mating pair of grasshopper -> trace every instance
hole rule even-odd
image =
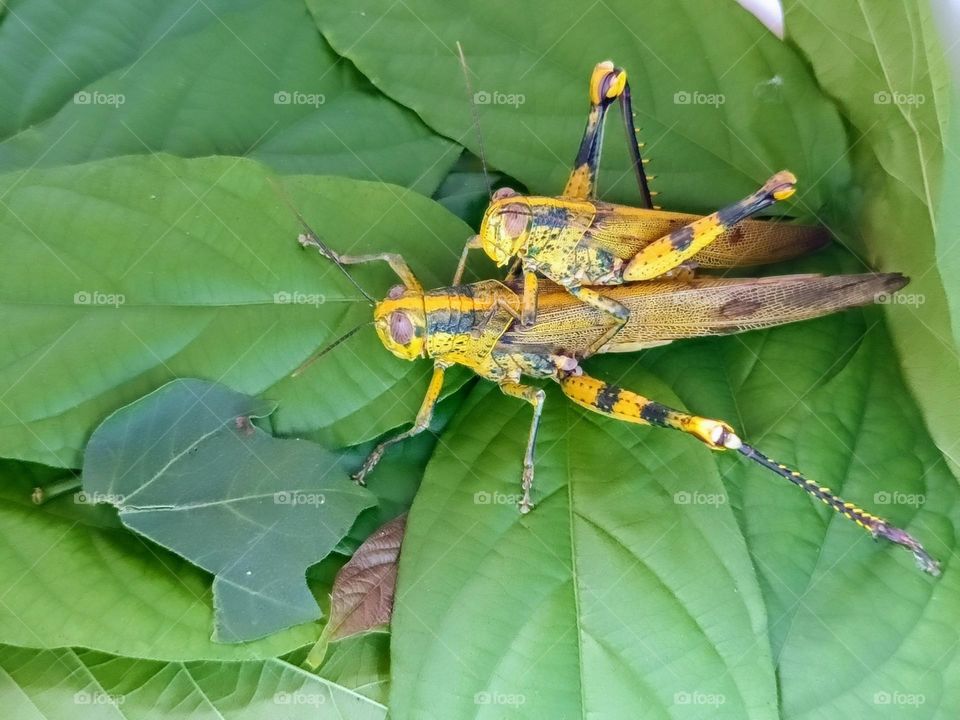
[[[526,196],[504,188],[493,194],[478,235],[467,241],[451,286],[425,291],[401,255],[390,253],[359,256],[339,255],[307,228],[300,244],[315,248],[345,271],[345,265],[385,260],[402,280],[374,308],[374,325],[383,346],[402,359],[433,358],[434,372],[413,427],[377,445],[354,477],[361,483],[391,445],[428,429],[448,368],[457,363],[498,384],[503,393],[531,403],[533,416],[523,462],[521,513],[530,511],[536,439],[545,398],[544,389],[521,382],[524,377],[552,379],[570,400],[590,410],[620,420],[682,430],[717,451],[736,451],[792,482],[873,534],[909,548],[924,571],[939,574],[938,564],[914,537],[762,454],[742,440],[728,423],[677,410],[586,374],[579,363],[595,353],[632,351],[690,337],[727,334],[817,317],[845,308],[866,304],[907,284],[901,274],[870,274],[837,276],[799,275],[754,279],[696,276],[696,268],[728,268],[757,265],[793,258],[824,245],[828,237],[817,228],[751,220],[747,217],[793,194],[796,180],[790,172],[778,172],[751,196],[706,217],[662,211],[654,205],[637,140],[626,73],[608,62],[597,65],[589,81],[590,112],[573,170],[561,197]],[[617,101],[621,108],[634,169],[645,207],[639,208],[603,203],[595,198],[606,112]],[[480,247],[500,265],[515,263],[507,279],[460,284],[469,251]]]

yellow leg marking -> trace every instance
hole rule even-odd
[[[640,424],[650,424],[677,429],[692,435],[715,450],[736,449],[740,443],[739,438],[727,423],[697,416],[673,409],[618,386],[608,384],[586,375],[567,377],[559,381],[564,394],[574,402],[597,413],[620,420]]]
[[[521,321],[522,325],[527,326],[531,325],[535,322],[537,314],[538,292],[538,278],[535,272],[524,271],[524,285],[522,298],[521,315]]]
[[[413,426],[408,430],[380,443],[374,449],[366,459],[361,467],[353,476],[354,480],[359,484],[364,485],[366,476],[375,467],[389,447],[401,441],[417,435],[428,428],[436,405],[442,390],[446,365],[436,362],[432,377]]]

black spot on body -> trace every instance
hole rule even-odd
[[[752,315],[762,308],[762,303],[760,302],[741,298],[732,300],[719,308],[719,316],[726,318],[744,318]]]
[[[556,207],[549,207],[544,210],[538,220],[544,225],[551,228],[564,228],[568,223],[568,219],[566,210]]]

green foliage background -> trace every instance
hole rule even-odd
[[[11,0],[0,17],[0,283],[4,336],[0,354],[0,578],[0,698],[16,717],[328,717],[393,718],[726,717],[734,718],[955,717],[960,713],[960,577],[952,566],[960,517],[955,457],[960,430],[956,261],[960,222],[945,178],[958,178],[949,75],[927,2],[875,3],[786,0],[787,42],[781,42],[731,0],[536,4],[525,0],[462,6],[436,0],[173,2]],[[394,359],[364,330],[295,381],[288,376],[315,349],[367,317],[355,289],[317,257],[296,251],[297,220],[273,188],[278,184],[329,243],[343,251],[400,250],[427,286],[445,285],[486,196],[475,157],[480,148],[454,46],[463,42],[476,91],[524,98],[522,102],[477,104],[487,163],[532,192],[558,192],[585,120],[585,79],[594,62],[609,57],[628,70],[660,202],[669,209],[706,211],[740,197],[781,167],[798,173],[801,190],[786,211],[837,233],[836,248],[765,273],[903,271],[911,303],[854,311],[799,325],[591,361],[590,372],[705,415],[728,419],[759,447],[920,536],[945,566],[940,580],[922,576],[903,550],[880,544],[784,483],[677,435],[588,415],[550,389],[539,446],[536,511],[525,518],[497,499],[515,494],[530,409],[487,386],[457,376],[442,407],[439,433],[391,453],[370,481],[381,506],[366,512],[336,554],[307,574],[321,606],[337,566],[372,529],[412,504],[391,631],[341,641],[316,675],[300,666],[322,623],[305,624],[246,645],[214,643],[210,575],[122,528],[112,511],[63,499],[32,506],[29,490],[72,474],[92,430],[107,414],[175,377],[201,377],[277,401],[276,432],[319,441],[353,467],[370,441],[413,417],[428,369]],[[633,201],[622,139],[611,131],[602,174],[605,198]],[[394,283],[387,270],[362,268],[355,277],[376,296]],[[76,302],[78,292],[123,295],[118,306]],[[276,304],[278,292],[323,296],[323,304]],[[683,103],[678,93],[722,94],[722,105]]]

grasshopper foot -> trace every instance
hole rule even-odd
[[[522,484],[523,493],[522,498],[519,504],[519,510],[522,515],[528,514],[534,506],[532,501],[530,492],[532,487],[534,471],[533,465],[525,465],[523,473]]]
[[[371,453],[357,471],[351,475],[354,482],[361,486],[366,486],[366,477],[373,469],[382,457],[383,451],[378,448]]]

